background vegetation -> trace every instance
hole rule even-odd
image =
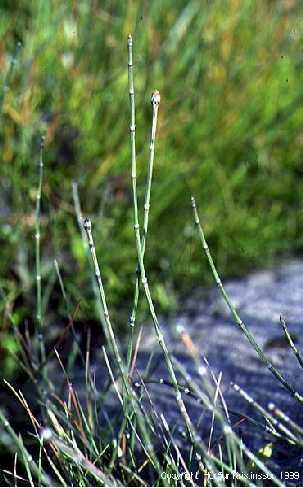
[[[147,166],[149,134],[151,121],[150,94],[156,87],[162,94],[160,110],[148,248],[146,260],[155,299],[162,311],[174,307],[184,292],[211,279],[206,262],[201,264],[200,251],[195,241],[190,202],[192,192],[198,201],[207,237],[222,275],[240,275],[256,265],[264,265],[279,256],[303,251],[302,224],[303,70],[302,41],[303,5],[297,0],[205,0],[121,1],[73,0],[1,1],[0,11],[1,122],[0,235],[1,248],[0,281],[2,295],[0,340],[2,351],[14,348],[8,312],[12,314],[16,324],[34,323],[35,295],[35,203],[38,181],[39,141],[41,132],[46,134],[45,177],[42,202],[43,302],[48,311],[47,320],[55,331],[52,310],[61,311],[60,292],[53,263],[55,257],[59,262],[72,310],[80,321],[94,319],[91,285],[72,197],[72,183],[77,180],[83,211],[92,218],[109,301],[119,323],[126,323],[130,308],[136,258],[131,213],[126,37],[130,31],[134,39],[138,156],[138,185],[142,197]]]

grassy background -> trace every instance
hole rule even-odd
[[[34,212],[38,179],[39,137],[42,131],[46,133],[45,170],[42,205],[43,292],[48,323],[54,324],[53,312],[63,309],[53,264],[54,257],[59,261],[72,309],[84,320],[93,319],[92,294],[87,264],[75,215],[72,197],[72,182],[77,180],[83,211],[92,218],[109,301],[119,324],[125,321],[130,306],[136,260],[131,206],[126,37],[131,31],[134,41],[137,118],[138,183],[142,203],[148,156],[149,129],[151,124],[150,93],[156,88],[160,90],[162,98],[159,114],[159,127],[146,262],[155,299],[162,311],[174,307],[180,294],[211,280],[206,262],[202,262],[192,222],[190,194],[196,195],[208,240],[223,276],[239,275],[258,265],[264,265],[276,257],[302,251],[302,239],[303,57],[302,42],[303,6],[297,0],[224,0],[102,1],[20,0],[15,2],[1,1],[0,14],[1,120],[0,238],[1,246],[0,275],[1,290],[6,299],[2,301],[1,349],[12,349],[8,311],[12,313],[17,324],[35,321]],[[12,73],[10,67],[18,41],[23,42]]]

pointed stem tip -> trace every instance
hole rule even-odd
[[[160,92],[157,90],[156,90],[152,93],[151,98],[151,104],[154,106],[158,106],[160,103],[161,98],[160,96]]]

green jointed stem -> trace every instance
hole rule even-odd
[[[288,340],[289,344],[297,359],[301,367],[303,368],[303,358],[302,354],[299,349],[298,349],[294,343],[292,338],[289,332],[284,318],[280,317],[280,322],[287,340]]]
[[[160,101],[160,94],[158,90],[153,92],[151,99],[151,103],[153,111],[153,115],[151,133],[149,151],[150,149],[150,154],[148,168],[148,173],[146,187],[144,209],[144,218],[142,242],[142,254],[144,258],[148,228],[149,213],[150,207],[150,199],[152,180],[155,149],[155,143],[157,123],[158,116],[158,112]]]
[[[141,281],[146,296],[159,344],[163,352],[167,366],[176,394],[177,403],[187,428],[190,439],[196,446],[199,440],[185,407],[178,384],[168,350],[163,337],[155,311],[145,271],[140,234],[140,229],[138,217],[137,188],[136,190],[136,156],[135,133],[135,102],[134,93],[132,39],[131,34],[128,37],[128,70],[129,92],[131,119],[130,117],[130,131],[131,147],[132,169],[133,211],[134,227],[138,262]],[[152,98],[152,104],[158,107],[160,100],[159,92],[155,92]],[[155,136],[156,122],[155,117],[151,136]],[[147,183],[147,190],[148,204],[149,206],[150,190]],[[152,161],[153,163],[154,142],[151,146],[152,152]],[[128,354],[128,366],[130,363],[130,354]],[[151,181],[152,172],[150,173],[150,185]],[[146,221],[148,224],[148,217]]]
[[[216,283],[236,323],[240,328],[250,343],[257,353],[260,359],[272,373],[291,394],[295,398],[301,402],[303,402],[303,397],[297,392],[293,388],[279,371],[272,364],[265,355],[260,347],[257,343],[253,335],[239,316],[235,307],[232,303],[222,283],[212,258],[200,221],[196,205],[195,200],[192,196],[191,200],[194,216],[194,220],[198,230],[203,249],[206,255],[212,271]]]
[[[155,330],[159,344],[164,354],[166,364],[175,390],[177,403],[187,428],[191,441],[196,445],[198,437],[194,430],[194,428],[186,410],[186,408],[181,395],[177,380],[166,344],[159,323],[155,310],[150,291],[147,279],[142,255],[140,235],[136,234],[136,238],[137,254],[140,270],[141,282],[145,293],[149,308],[153,321]]]
[[[88,244],[93,263],[98,290],[100,295],[100,299],[102,308],[102,316],[104,321],[103,325],[107,333],[113,353],[118,366],[119,372],[121,376],[123,384],[123,393],[125,393],[123,400],[123,406],[127,415],[128,402],[137,414],[139,410],[137,403],[136,397],[128,380],[126,372],[121,355],[120,354],[117,343],[111,323],[106,301],[105,292],[103,286],[100,269],[97,258],[92,233],[92,228],[91,221],[86,218],[83,222],[83,226],[85,230]],[[139,422],[142,434],[144,435],[144,426],[139,413],[137,417]],[[151,456],[155,456],[153,452]]]
[[[129,91],[130,113],[130,123],[129,127],[131,147],[131,177],[132,183],[133,205],[133,214],[135,235],[136,241],[140,236],[140,231],[138,215],[137,185],[136,178],[136,139],[135,133],[136,129],[135,118],[135,98],[133,72],[133,52],[132,48],[133,44],[132,37],[129,33],[128,38],[128,83]],[[133,309],[130,320],[131,328],[134,327],[136,311],[139,295],[138,277],[137,275]],[[130,365],[132,344],[133,330],[131,330],[130,346],[128,354],[128,365]]]
[[[291,419],[282,411],[277,407],[276,407],[274,403],[270,402],[268,405],[268,410],[273,412],[273,414],[286,423],[292,428],[294,432],[301,436],[301,440],[302,439],[303,433],[303,429],[295,422]]]
[[[134,221],[135,238],[140,240],[140,236],[138,212],[137,193],[136,170],[136,138],[135,133],[136,129],[135,116],[135,98],[133,72],[133,64],[132,37],[129,33],[128,40],[128,82],[129,90],[130,112],[130,124],[129,128],[130,132],[131,150],[131,175],[133,199]],[[127,395],[126,395],[124,407],[126,416],[128,417],[127,412],[129,407],[128,400],[131,400],[131,404],[136,404],[136,401],[131,391],[129,391],[130,387],[127,377],[124,377],[123,381]],[[127,365],[129,370],[132,355],[133,335],[133,328],[132,326],[129,340]],[[139,421],[142,433],[146,437],[143,426],[139,415]],[[119,438],[124,430],[122,426]],[[138,296],[136,302],[138,301]],[[138,291],[139,293],[139,286]]]
[[[75,180],[72,185],[72,191],[75,211],[79,228],[81,232],[82,239],[86,254],[89,254],[89,245],[88,247],[86,232],[83,225],[83,220],[84,222],[81,206],[78,189],[78,184]],[[110,347],[110,340],[108,336],[108,332],[106,328],[103,327],[105,322],[103,315],[103,310],[101,306],[99,311],[101,315],[101,322],[106,339]],[[98,301],[100,294],[95,280],[92,274],[90,274],[91,279],[92,283],[92,287],[97,301]]]
[[[132,46],[133,44],[132,37],[129,33],[128,38],[128,86],[129,92],[130,114],[130,124],[129,128],[130,132],[131,152],[131,172],[132,186],[133,202],[134,222],[135,236],[138,231],[139,233],[138,210],[137,198],[136,179],[136,152],[135,129],[136,129],[135,122],[135,99],[133,73],[133,55]],[[131,364],[133,343],[133,329],[135,322],[136,311],[139,295],[139,284],[138,269],[137,274],[132,311],[130,319],[130,325],[131,327],[129,339],[127,359],[127,365],[129,370]]]
[[[155,149],[156,128],[157,128],[158,111],[160,102],[160,94],[158,90],[155,90],[152,94],[151,99],[151,103],[153,112],[152,117],[152,124],[149,149],[150,153],[148,167],[148,171],[145,194],[144,213],[143,235],[141,240],[143,259],[144,259],[145,252],[146,246],[146,241],[148,229],[149,212],[150,208],[150,199],[152,180],[153,172],[153,168]],[[138,272],[137,272],[134,295],[132,312],[131,314],[130,323],[131,327],[134,327],[136,318],[136,312],[138,304],[139,294],[139,288],[140,282]],[[131,358],[129,356],[129,361]]]
[[[42,135],[40,145],[39,173],[39,179],[37,195],[36,200],[36,236],[35,234],[36,242],[36,291],[37,305],[36,316],[39,328],[41,333],[42,321],[42,307],[41,284],[41,266],[40,245],[41,235],[40,231],[41,223],[41,198],[42,194],[43,174],[43,154],[44,142],[44,138]]]
[[[136,238],[140,237],[139,225],[138,212],[137,193],[136,172],[136,144],[135,133],[136,129],[135,120],[135,96],[134,92],[133,69],[132,39],[131,34],[128,37],[128,70],[129,92],[130,108],[131,114],[129,130],[130,130],[131,148],[131,173],[133,196],[134,224],[134,227]]]
[[[139,239],[140,239],[138,215],[137,191],[136,184],[136,147],[135,132],[136,128],[135,123],[135,99],[133,73],[133,55],[132,46],[133,44],[132,37],[129,33],[128,38],[128,81],[129,91],[130,113],[130,124],[129,128],[130,132],[131,152],[131,168],[132,190],[133,197],[134,227],[136,239],[137,241],[137,234],[139,234]],[[137,276],[135,288],[134,304],[130,320],[131,327],[129,341],[127,359],[128,370],[130,368],[133,344],[133,329],[135,322],[136,309],[138,302],[139,295],[138,276]]]
[[[272,431],[275,430],[275,434],[280,437],[279,429],[283,434],[287,436],[289,442],[293,444],[295,443],[302,446],[302,441],[295,436],[291,431],[275,418],[268,412],[256,401],[245,391],[237,384],[232,384],[235,391],[250,404],[253,405],[254,409],[260,412],[260,413],[268,422],[271,426],[270,428]]]
[[[133,65],[132,38],[130,34],[128,37],[128,76],[129,88],[130,110],[131,114],[130,119],[131,155],[132,161],[132,179],[134,214],[134,227],[136,236],[136,240],[140,234],[138,216],[138,206],[136,184],[136,154],[135,131],[136,127],[135,120],[135,99],[133,73]],[[142,239],[142,253],[144,258],[148,225],[150,202],[151,187],[152,181],[155,146],[156,131],[158,114],[158,110],[160,102],[160,93],[156,89],[151,96],[151,103],[153,111],[152,118],[152,124],[150,142],[150,152],[148,168],[148,173],[146,187],[144,209],[144,231]],[[133,328],[135,324],[137,307],[139,298],[139,287],[140,283],[139,276],[139,268],[137,272],[132,310],[130,320],[131,330],[128,353],[128,366],[130,366],[131,358],[132,354]]]
[[[133,197],[134,227],[136,239],[138,233],[140,238],[139,228],[137,195],[136,180],[136,147],[135,132],[136,128],[135,121],[135,95],[134,90],[133,67],[133,52],[132,48],[133,44],[132,37],[129,33],[128,38],[128,86],[129,92],[130,114],[130,123],[129,128],[130,132],[131,152],[131,169],[132,191]],[[129,371],[132,358],[134,327],[135,323],[136,309],[138,304],[139,294],[139,284],[138,269],[137,273],[132,311],[130,319],[130,331],[127,356],[127,366]]]
[[[121,355],[120,354],[110,319],[104,290],[99,266],[92,234],[92,227],[91,222],[87,217],[83,222],[83,226],[86,233],[87,240],[89,248],[93,263],[95,275],[96,280],[100,297],[102,308],[104,324],[104,329],[107,331],[110,342],[111,347],[118,365],[124,385],[128,391],[129,385],[126,379]]]
[[[100,295],[100,299],[102,308],[103,325],[109,339],[112,350],[123,382],[123,392],[125,395],[123,398],[123,406],[125,413],[125,415],[130,423],[133,430],[135,429],[133,424],[130,419],[128,412],[128,405],[130,404],[131,408],[136,412],[138,422],[146,443],[149,444],[142,417],[137,401],[136,396],[128,380],[127,374],[118,347],[110,319],[106,301],[105,292],[103,286],[101,275],[92,234],[91,225],[91,221],[86,218],[83,222],[83,226],[85,230],[88,244],[93,263],[98,290]],[[152,447],[149,447],[150,454],[149,455],[160,473],[160,467],[155,457],[155,454]]]
[[[39,178],[37,194],[36,201],[36,232],[35,236],[36,240],[36,307],[36,314],[38,335],[38,339],[40,354],[41,363],[44,364],[46,359],[45,351],[45,347],[43,337],[43,328],[42,305],[41,271],[41,201],[42,196],[43,174],[43,170],[44,166],[43,159],[43,152],[45,140],[45,136],[41,136],[40,143],[39,173]],[[44,367],[43,372],[44,378],[47,379],[47,373]]]
[[[140,266],[141,280],[147,300],[154,325],[155,330],[159,344],[164,354],[165,360],[171,380],[175,390],[177,404],[186,426],[191,442],[198,448],[201,441],[194,428],[186,409],[177,380],[177,379],[170,356],[170,355],[165,342],[154,307],[146,275],[141,252],[141,245],[140,240],[137,243],[137,249]]]

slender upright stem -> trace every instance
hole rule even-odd
[[[144,208],[144,215],[143,234],[141,242],[142,248],[143,260],[145,254],[147,233],[148,231],[148,227],[150,204],[151,187],[152,183],[153,169],[155,149],[156,130],[157,126],[158,112],[160,101],[160,94],[158,90],[155,90],[152,94],[151,98],[152,112],[152,123],[149,149],[150,153],[149,157],[148,170],[146,185]],[[134,294],[132,311],[130,319],[130,325],[132,328],[135,326],[136,314],[138,304],[139,294],[139,290],[140,282],[138,270],[137,269],[136,278],[135,289]],[[131,359],[131,352],[129,349],[129,362]]]
[[[97,258],[96,253],[92,232],[92,227],[91,222],[87,217],[83,222],[83,226],[86,233],[87,240],[94,267],[95,276],[99,292],[102,309],[102,315],[104,322],[104,328],[107,332],[107,337],[109,338],[110,344],[119,368],[124,385],[128,392],[129,388],[129,385],[126,379],[125,372],[123,365],[122,358],[119,351],[113,329],[111,323],[108,309],[103,285],[101,275],[100,269]]]
[[[195,224],[197,226],[202,246],[207,258],[215,280],[224,300],[228,307],[236,324],[238,325],[250,343],[257,353],[260,359],[280,382],[284,387],[284,388],[290,392],[292,396],[301,402],[303,402],[303,397],[297,392],[293,388],[279,371],[272,364],[265,355],[260,347],[257,343],[253,335],[239,316],[235,307],[231,301],[222,283],[212,258],[200,221],[194,197],[191,198]]]
[[[86,233],[83,226],[83,215],[79,195],[78,188],[78,184],[75,180],[72,185],[72,191],[75,211],[79,228],[81,233],[83,243],[86,254],[89,255],[89,249],[88,247]],[[97,303],[99,299],[99,293],[97,285],[93,276],[90,274],[93,289]],[[103,327],[104,323],[105,323],[103,315],[102,306],[99,311],[102,317],[100,317],[104,333],[107,341],[110,346],[110,341],[108,335],[107,329]]]
[[[150,444],[144,425],[141,412],[140,411],[136,397],[128,380],[127,374],[118,347],[117,343],[111,323],[101,276],[100,268],[98,262],[93,238],[91,221],[87,218],[83,220],[83,224],[94,268],[97,285],[99,291],[102,310],[101,318],[104,322],[102,327],[107,331],[106,336],[109,340],[115,359],[118,365],[119,372],[121,376],[123,384],[123,406],[125,417],[130,423],[136,434],[135,429],[128,413],[128,404],[130,403],[132,410],[136,412],[138,421],[141,431],[146,443]],[[149,448],[151,456],[157,466],[158,471],[160,468],[156,462],[155,455],[152,448]]]
[[[152,180],[155,149],[155,143],[157,123],[159,105],[160,103],[160,94],[158,90],[155,90],[151,97],[151,103],[153,111],[152,126],[151,130],[150,143],[149,151],[150,151],[149,161],[148,168],[148,175],[147,179],[145,196],[144,211],[144,218],[142,242],[142,253],[144,258],[148,228],[149,215],[150,205],[150,199]]]
[[[130,111],[131,113],[129,131],[130,129],[131,151],[131,177],[132,181],[133,201],[134,223],[134,227],[136,239],[140,238],[140,231],[138,215],[137,188],[137,184],[136,180],[137,176],[136,169],[136,138],[135,131],[136,133],[135,116],[135,95],[134,91],[133,68],[133,64],[132,37],[129,33],[128,40],[128,77],[129,89]]]
[[[268,405],[268,410],[273,412],[273,414],[286,423],[292,428],[295,433],[299,435],[302,439],[303,434],[303,430],[302,427],[288,417],[289,416],[284,413],[286,412],[281,411],[274,403],[270,402]]]
[[[44,165],[43,160],[44,136],[41,137],[40,146],[39,173],[39,180],[36,201],[36,236],[35,234],[36,242],[36,295],[37,303],[36,316],[39,328],[41,333],[42,323],[42,305],[41,282],[41,257],[40,253],[41,231],[41,199],[42,195],[43,173],[43,169]]]
[[[129,125],[131,149],[131,177],[132,183],[133,205],[133,215],[135,235],[136,241],[140,236],[138,213],[137,189],[136,176],[136,144],[135,133],[136,129],[135,118],[135,95],[134,88],[133,65],[133,44],[132,37],[129,33],[128,38],[128,86],[129,92],[130,114],[130,125]],[[132,355],[134,330],[136,312],[139,296],[139,284],[138,267],[135,288],[132,311],[130,321],[130,331],[127,358],[127,367],[130,368]]]
[[[188,414],[184,403],[173,366],[169,351],[168,350],[164,338],[155,310],[146,275],[142,254],[141,243],[140,238],[137,238],[136,241],[138,258],[140,270],[141,281],[149,307],[150,312],[159,344],[163,352],[167,368],[175,391],[177,404],[186,426],[190,440],[197,449],[200,449],[201,440],[197,434]]]
[[[291,431],[275,418],[268,412],[256,401],[237,384],[232,384],[235,391],[250,404],[253,405],[254,409],[258,411],[268,422],[271,427],[267,427],[278,437],[280,436],[279,430],[280,431],[287,436],[288,440],[291,444],[294,440],[297,445],[300,445],[302,448],[302,440],[296,437]]]
[[[195,431],[184,404],[170,357],[159,323],[155,310],[148,283],[145,271],[141,241],[138,214],[137,192],[136,185],[136,167],[135,122],[135,103],[134,92],[133,69],[132,36],[128,35],[128,76],[129,88],[130,110],[130,131],[131,147],[132,169],[131,175],[132,177],[133,203],[133,215],[137,254],[138,263],[141,281],[146,297],[154,325],[159,344],[163,352],[169,373],[176,392],[176,400],[182,416],[185,422],[191,441],[197,446],[198,437]],[[156,91],[151,101],[158,107],[160,100],[160,94]],[[155,119],[152,137],[155,136],[156,121]],[[150,196],[150,187],[147,191],[148,205]],[[152,161],[153,163],[154,142],[151,146],[152,150]],[[130,359],[130,355],[128,355],[128,366]],[[151,180],[152,172],[149,180],[151,185]],[[148,219],[145,220],[148,224]]]
[[[303,357],[301,352],[296,346],[290,334],[284,318],[282,317],[280,317],[280,322],[282,327],[284,331],[285,336],[288,342],[298,361],[301,367],[303,368]]]
[[[38,336],[37,336],[40,352],[40,362],[38,359],[38,363],[44,364],[46,359],[43,332],[44,327],[42,313],[42,297],[41,274],[41,200],[42,196],[43,174],[44,163],[43,162],[43,153],[45,138],[41,135],[40,146],[39,171],[39,178],[36,202],[36,232],[35,236],[36,242],[36,315]],[[47,380],[47,373],[45,368],[43,368],[44,379]]]

